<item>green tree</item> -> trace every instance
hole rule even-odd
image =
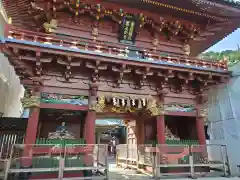
[[[201,58],[206,60],[209,59],[217,61],[222,60],[223,60],[225,56],[228,60],[228,63],[230,66],[235,64],[239,62],[240,60],[240,50],[227,50],[220,52],[216,52],[210,51],[205,53],[201,53],[200,56]]]

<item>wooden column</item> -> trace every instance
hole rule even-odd
[[[166,144],[165,131],[165,117],[164,112],[160,112],[162,113],[160,114],[156,117],[157,135],[158,144]],[[164,111],[164,106],[165,101],[164,99],[165,95],[166,94],[160,91],[159,93],[158,91],[158,95],[160,104],[162,104],[163,108],[162,106],[162,111]]]
[[[27,128],[26,132],[25,139],[24,143],[27,144],[35,144],[36,142],[36,140],[38,129],[39,120],[40,108],[36,106],[38,104],[33,104],[33,106],[32,107],[28,107],[30,108],[30,112],[28,120]],[[40,100],[40,92],[34,92],[34,96],[39,98]],[[33,96],[28,98],[30,100]],[[40,104],[40,101],[39,102]]]
[[[22,156],[25,157],[21,162],[21,166],[24,167],[30,167],[32,164],[32,154],[31,152],[33,147],[32,144],[35,144],[38,130],[39,119],[40,109],[40,98],[41,92],[40,94],[39,90],[30,90],[26,89],[24,98],[22,100],[22,104],[24,109],[29,108],[30,110],[27,127],[24,144],[25,143],[23,154]]]
[[[196,123],[197,135],[199,142],[200,145],[205,145],[206,143],[205,131],[204,126],[204,118],[202,117],[197,117],[196,119]]]
[[[203,95],[199,95],[197,96],[196,107],[196,125],[197,135],[199,142],[200,145],[205,145],[206,143],[205,131],[204,126],[205,113],[202,108],[202,106],[205,100],[205,97]]]
[[[25,138],[25,144],[35,144],[36,142],[37,133],[38,129],[39,118],[40,108],[32,108],[30,114],[29,119],[28,117],[28,122]]]
[[[157,131],[157,136],[158,144],[163,144],[167,143],[165,141],[165,120],[164,115],[160,115],[156,117]]]
[[[86,141],[87,144],[95,144],[95,127],[96,115],[96,111],[94,109],[95,104],[96,106],[97,96],[97,86],[96,84],[92,84],[90,85],[89,94],[89,109],[86,116],[85,123],[85,131],[84,137]]]
[[[95,124],[96,116],[96,112],[94,111],[89,110],[87,113],[85,124],[85,139],[87,144],[95,144]]]

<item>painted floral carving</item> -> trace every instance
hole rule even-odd
[[[156,116],[159,115],[163,113],[162,106],[158,105],[156,100],[151,97],[147,99],[148,98],[132,97],[128,97],[121,95],[114,95],[110,96],[99,96],[97,99],[97,103],[91,106],[91,110],[93,110],[97,112],[106,112],[108,111],[118,113],[131,113],[135,112],[144,113],[149,113],[149,111],[152,116]]]

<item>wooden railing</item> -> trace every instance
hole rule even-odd
[[[67,37],[63,37],[59,38],[59,36],[55,35],[34,32],[17,28],[13,26],[9,26],[7,25],[5,29],[5,36],[11,39],[15,39],[28,41],[40,43],[49,45],[49,46],[53,45],[73,49],[79,49],[94,53],[109,54],[124,57],[130,58],[130,53],[130,51],[132,55],[134,52],[134,56],[131,56],[133,58],[148,60],[150,62],[156,61],[165,62],[169,64],[184,65],[189,66],[193,66],[201,68],[207,68],[226,71],[228,70],[226,61],[219,61],[217,62],[209,60],[208,61],[199,59],[195,57],[192,57],[179,54],[172,54],[168,52],[164,52],[156,51],[153,49],[138,49],[138,47],[132,48],[132,49],[126,46],[115,44],[107,44],[107,42],[99,41],[94,41],[90,39],[88,40],[81,40],[74,38]]]
[[[68,172],[74,173],[74,179],[108,179],[108,166],[107,149],[107,145],[101,144],[67,144],[62,148],[60,148],[64,150],[58,150],[62,144],[42,144],[44,145],[36,144],[29,145],[23,144],[15,144],[12,149],[10,158],[7,161],[7,166],[4,171],[4,179],[11,178],[13,176],[20,179],[20,175],[26,179],[42,179],[40,176],[40,172],[46,175],[50,173],[54,173],[55,175],[54,179],[59,179],[66,180],[71,178],[67,177]],[[90,173],[92,171],[99,172],[95,174]],[[41,151],[44,149],[48,149],[48,151]]]
[[[0,132],[0,159],[5,159],[9,157],[11,149],[13,144],[22,144],[24,141],[24,133],[22,132],[7,132],[4,131]]]

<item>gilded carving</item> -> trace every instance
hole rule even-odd
[[[122,107],[112,107],[111,112],[120,113],[132,113],[137,111],[133,108],[129,108],[125,107],[126,108]]]
[[[10,16],[8,19],[8,24],[12,24],[12,18]]]
[[[162,114],[163,112],[163,106],[160,106],[158,105],[156,100],[152,98],[149,99],[136,97],[127,97],[119,95],[114,95],[110,97],[100,96],[99,96],[97,101],[95,105],[90,106],[91,110],[93,110],[97,112],[112,111],[110,112],[121,113],[129,113],[146,112],[144,113],[150,112],[152,116],[156,116]]]
[[[29,108],[40,107],[40,98],[36,96],[32,96],[30,97],[25,97],[21,99],[22,105],[24,109]]]
[[[207,117],[207,109],[206,108],[202,108],[200,111],[200,116],[205,117]]]
[[[156,100],[154,99],[149,99],[147,105],[146,109],[150,112],[152,116],[156,116],[160,115],[164,113],[162,107],[158,105]]]
[[[97,103],[95,107],[95,111],[98,112],[103,112],[103,111],[105,107],[105,97],[103,96],[99,96],[98,99]]]
[[[56,31],[58,24],[56,19],[52,19],[49,23],[47,22],[44,23],[43,26],[45,30],[45,32],[52,33]]]

